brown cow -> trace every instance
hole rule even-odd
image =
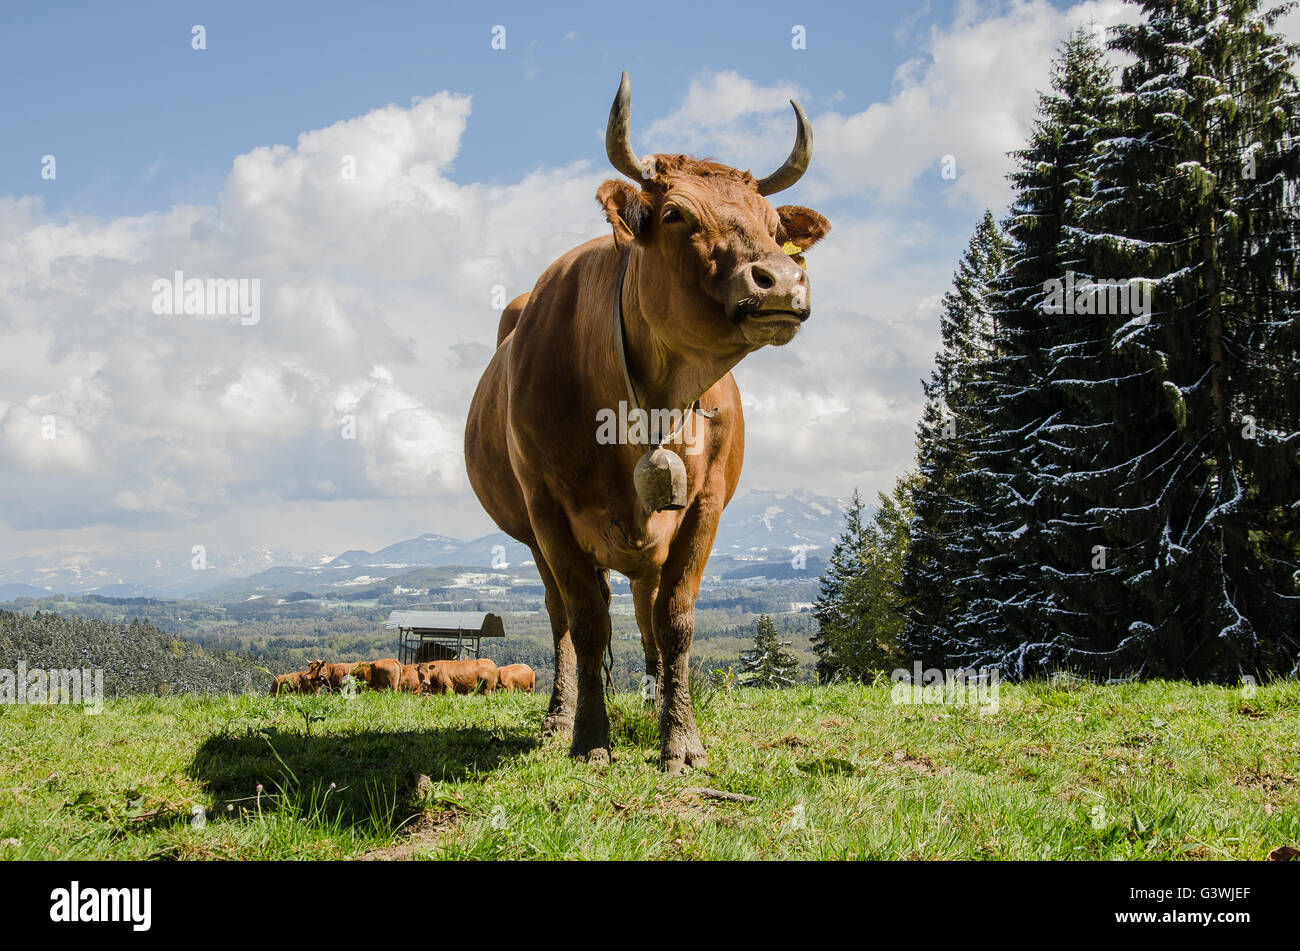
[[[307,671],[300,671],[275,676],[270,688],[269,695],[274,696],[290,693],[317,693],[319,689],[313,682]]]
[[[399,684],[397,689],[401,692],[418,693],[422,693],[422,684],[419,669],[419,665],[415,664],[402,665]]]
[[[402,678],[403,667],[397,659],[389,658],[370,662],[364,665],[357,665],[366,667],[365,681],[371,690],[382,691],[389,690],[398,691]]]
[[[533,692],[535,684],[535,674],[530,666],[523,664],[513,664],[504,666],[498,668],[498,689],[505,691],[515,690],[527,692]]]
[[[355,676],[363,684],[367,678],[363,669],[365,665],[352,662],[328,663],[318,659],[311,662],[306,671],[307,676],[312,682],[317,692],[326,687],[335,692],[341,691],[343,687],[343,679],[350,675]]]
[[[488,658],[455,661],[437,661],[422,665],[422,683],[428,693],[445,693],[451,690],[461,695],[473,692],[486,693],[496,690],[498,682],[498,670],[494,662]]]
[[[573,249],[546,269],[531,292],[514,300],[502,314],[497,349],[477,388],[466,422],[465,453],[470,483],[496,525],[530,547],[543,581],[556,651],[556,677],[544,730],[573,730],[570,754],[594,762],[609,762],[609,727],[602,690],[602,658],[610,639],[610,569],[630,578],[648,672],[661,678],[661,766],[671,773],[707,764],[686,685],[696,597],[722,509],[736,491],[743,456],[744,428],[739,393],[730,371],[745,355],[766,345],[788,344],[810,312],[808,278],[791,254],[808,249],[829,231],[821,214],[799,206],[772,207],[765,197],[795,184],[811,156],[811,125],[795,102],[798,130],[795,147],[779,170],[761,180],[730,167],[681,155],[654,155],[641,162],[631,148],[628,125],[630,94],[625,72],[607,124],[606,151],[615,168],[636,182],[606,181],[596,193],[614,233]],[[634,488],[634,472],[646,451],[661,443],[675,461],[682,498],[650,512]],[[650,438],[602,439],[600,424],[625,401],[630,411],[651,413]],[[674,435],[669,410],[689,420],[690,446]]]
[[[422,662],[417,665],[417,674],[420,680],[421,693],[439,695],[452,692],[453,686],[449,674],[434,667],[434,662]]]
[[[317,691],[330,687],[330,669],[332,665],[322,660],[318,659],[310,662],[306,670],[307,676]]]
[[[451,692],[453,687],[450,677],[445,671],[440,670],[435,667],[435,662],[422,662],[415,665],[420,684],[421,692],[429,694],[445,694]]]

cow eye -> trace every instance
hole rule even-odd
[[[668,223],[679,222],[683,220],[681,213],[675,208],[669,208],[664,213],[661,219],[662,223]]]

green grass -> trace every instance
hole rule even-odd
[[[636,696],[620,695],[610,703],[615,763],[600,770],[567,759],[567,741],[539,738],[544,696],[430,697],[374,695],[355,698],[143,697],[108,702],[99,717],[69,707],[0,706],[0,859],[339,859],[352,857],[705,859],[840,858],[889,859],[1261,859],[1275,846],[1300,844],[1300,683],[1264,686],[1247,699],[1240,690],[1163,683],[1121,685],[1002,685],[999,712],[982,716],[975,707],[893,705],[888,687],[839,686],[701,693],[698,717],[710,758],[710,772],[670,780],[657,771],[657,725]],[[701,786],[751,795],[755,802],[717,801],[688,791]],[[208,810],[202,829],[190,822],[195,805]]]

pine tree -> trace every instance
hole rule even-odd
[[[845,589],[861,566],[864,541],[863,503],[859,491],[855,489],[845,517],[845,529],[836,541],[829,556],[825,572],[819,580],[819,592],[812,612],[819,628],[812,638],[812,649],[818,658],[815,669],[818,682],[827,683],[839,673],[839,667],[833,656],[832,640],[835,632],[844,629],[849,622],[845,601]]]
[[[927,661],[943,658],[955,636],[954,622],[967,610],[959,582],[977,568],[978,551],[968,543],[970,522],[981,503],[974,484],[966,478],[972,472],[971,455],[979,424],[975,386],[992,354],[998,321],[988,302],[989,290],[1003,268],[1007,242],[990,213],[986,212],[970,241],[954,279],[953,290],[944,296],[940,326],[942,345],[931,379],[923,384],[926,401],[918,432],[918,484],[913,494],[914,514],[909,526],[910,544],[904,566],[901,595],[908,614],[899,639],[906,654]]]
[[[1095,184],[1074,240],[1089,274],[1152,280],[1150,314],[1091,314],[1101,345],[1075,392],[1091,406],[1093,427],[1079,430],[1066,446],[1079,468],[1070,479],[1083,505],[1068,512],[1079,583],[1069,589],[1076,616],[1092,616],[1092,629],[1074,637],[1087,651],[1072,650],[1080,662],[1152,675],[1228,681],[1294,666],[1297,657],[1295,559],[1287,544],[1297,526],[1297,358],[1296,339],[1297,224],[1294,188],[1300,176],[1296,83],[1290,68],[1296,52],[1270,31],[1279,11],[1261,14],[1258,0],[1152,1],[1142,3],[1146,21],[1117,28],[1110,45],[1137,58],[1124,72],[1117,101],[1121,132],[1102,142],[1090,168]]]
[[[1068,622],[1091,624],[1090,617],[1066,617],[1072,609],[1059,592],[1078,572],[1062,571],[1057,551],[1064,522],[1060,486],[1073,469],[1074,459],[1060,447],[1078,431],[1093,426],[1086,399],[1060,383],[1097,370],[1106,355],[1093,345],[1096,328],[1083,320],[1051,314],[1045,306],[1046,288],[1081,266],[1069,239],[1092,187],[1088,164],[1113,119],[1115,93],[1104,53],[1092,28],[1079,28],[1067,39],[1055,61],[1050,91],[1040,96],[1037,119],[1027,147],[1015,154],[1016,167],[1010,177],[1016,192],[1005,229],[1009,243],[1006,269],[993,281],[988,300],[997,328],[981,377],[973,381],[969,425],[973,433],[966,490],[981,502],[972,512],[959,547],[976,552],[974,567],[956,578],[966,612],[954,618],[945,661],[960,666],[999,665],[1011,675],[1025,675],[1026,646],[1054,643]],[[1039,652],[1037,664],[1060,663],[1059,657]]]
[[[906,661],[898,640],[905,612],[901,599],[902,568],[909,542],[908,525],[913,514],[912,495],[919,481],[913,473],[899,477],[891,493],[877,493],[878,506],[870,522],[864,524],[858,514],[853,538],[856,560],[840,583],[841,594],[834,617],[829,616],[819,629],[819,664],[855,680],[869,682],[877,672],[894,670]]]
[[[754,648],[742,653],[742,673],[750,675],[741,679],[741,685],[777,689],[782,689],[793,685],[798,671],[798,660],[788,649],[792,642],[780,640],[775,625],[770,617],[764,613],[757,621]]]

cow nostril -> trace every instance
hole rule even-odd
[[[775,284],[775,278],[771,273],[760,267],[756,266],[752,268],[752,277],[755,284],[760,290],[770,290]]]

